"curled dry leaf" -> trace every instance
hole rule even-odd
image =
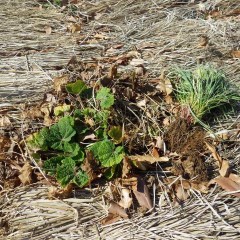
[[[110,205],[109,210],[108,208],[109,213],[120,216],[121,217],[127,219],[128,217],[128,216],[124,209],[118,204],[112,201],[110,201]]]
[[[178,200],[182,201],[186,201],[189,197],[190,196],[189,194],[189,190],[182,188],[184,187],[179,184],[176,188],[175,190],[176,192],[176,196]]]
[[[204,47],[208,45],[209,39],[207,36],[201,36],[199,40],[199,42],[198,46],[200,47]]]
[[[205,142],[208,148],[211,152],[215,160],[217,160],[217,161],[219,168],[219,172],[222,177],[225,177],[229,175],[230,168],[229,166],[229,162],[226,160],[222,159],[220,155],[217,152],[214,146],[210,144],[207,142]]]
[[[101,220],[101,224],[104,225],[108,225],[116,222],[120,220],[121,218],[120,216],[113,214],[109,213],[108,216]]]
[[[32,171],[33,171],[31,166],[27,161],[22,168],[20,170],[20,175],[18,176],[20,180],[23,184],[24,185],[26,185],[32,183]]]
[[[240,50],[235,50],[237,51],[231,51],[231,56],[234,58],[240,58]]]
[[[7,153],[11,146],[11,142],[12,142],[10,138],[4,136],[0,136],[0,150],[1,148],[0,155],[0,160],[5,160],[7,156]],[[1,174],[1,170],[0,172]]]
[[[122,178],[123,178],[127,177],[132,167],[130,162],[128,158],[125,156],[122,162],[123,162],[122,173]]]
[[[142,178],[138,177],[137,180],[138,180],[136,185],[133,185],[132,188],[134,194],[140,206],[146,209],[150,209],[149,210],[153,208],[153,205],[150,197],[149,190],[145,182]]]
[[[219,176],[209,182],[209,185],[216,183],[222,187],[222,188],[228,192],[232,192],[239,191],[239,192],[235,193],[230,193],[235,196],[240,197],[240,182],[240,177],[236,175],[234,175],[234,176],[230,174],[231,178],[229,177],[227,177]]]
[[[130,190],[126,188],[122,188],[121,191],[121,200],[119,201],[119,205],[125,209],[129,208],[132,204],[132,198],[130,196]]]
[[[72,23],[70,24],[69,24],[68,28],[67,28],[69,32],[73,33],[78,32],[82,31],[81,30],[81,25],[77,23]]]
[[[161,76],[159,78],[159,82],[157,86],[155,87],[158,89],[164,94],[166,95],[170,95],[172,93],[173,89],[171,82],[168,78],[165,77],[165,73],[164,70],[161,74]]]
[[[69,77],[66,75],[62,75],[64,76],[54,78],[53,81],[53,86],[55,90],[55,91],[60,92],[62,88],[62,86],[64,86],[69,81]]]

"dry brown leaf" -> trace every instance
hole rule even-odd
[[[201,36],[199,42],[198,46],[200,47],[204,47],[208,45],[209,40],[207,36]]]
[[[122,173],[122,178],[123,178],[127,177],[132,167],[130,162],[128,161],[130,160],[126,157],[125,156],[123,160]]]
[[[4,136],[0,136],[0,160],[5,160],[7,156],[7,153],[11,146],[11,142],[12,142],[10,138]],[[0,173],[1,175],[1,170]]]
[[[120,216],[121,217],[126,219],[127,217],[128,219],[128,216],[124,209],[116,203],[112,201],[110,201],[110,205],[109,210],[108,208],[109,213]]]
[[[182,184],[179,184],[176,188],[176,195],[177,199],[181,201],[185,201],[189,198],[190,194],[189,195],[189,190],[185,189],[180,185]]]
[[[169,160],[169,158],[165,156],[159,157],[155,157],[151,155],[131,155],[133,156],[129,156],[129,159],[133,160],[134,162],[134,160],[138,162],[146,162],[152,164],[158,162],[168,162]]]
[[[109,213],[108,216],[101,220],[101,224],[104,225],[108,225],[116,222],[120,220],[122,218],[118,215]]]
[[[89,178],[89,180],[90,182],[97,178],[98,176],[96,170],[98,169],[98,165],[96,161],[93,156],[93,155],[89,150],[86,154],[86,157],[84,161],[81,166],[81,169],[85,172],[86,172]]]
[[[234,58],[240,58],[240,50],[236,50],[234,51],[235,50],[231,51],[231,56]]]
[[[129,208],[132,204],[132,200],[133,201],[131,197],[130,196],[130,190],[126,188],[122,188],[121,191],[121,199],[118,204],[125,209]]]
[[[125,55],[122,57],[127,58],[136,58],[137,59],[141,57],[141,54],[137,51],[131,51],[129,52]]]
[[[192,188],[206,194],[207,192],[208,194],[208,182],[199,182],[201,183],[195,182],[191,182],[191,188]]]
[[[50,186],[48,189],[48,198],[51,199],[57,199],[55,198],[62,199],[69,198],[72,194],[72,192],[73,188],[71,184],[68,184],[67,187],[63,188],[59,188],[54,186]]]
[[[226,177],[219,176],[214,179],[210,181],[209,185],[210,185],[216,182],[219,185],[225,190],[228,192],[239,191],[240,191],[240,184],[227,177]],[[239,197],[240,197],[240,192],[238,193],[232,193],[232,195]],[[238,180],[239,182],[239,179]]]
[[[229,162],[227,160],[223,160],[219,154],[217,152],[214,146],[206,142],[205,142],[208,148],[211,152],[215,160],[217,160],[217,161],[219,168],[219,172],[222,177],[225,177],[229,175],[230,165],[229,167]]]
[[[116,66],[115,64],[111,66],[108,74],[108,79],[109,77],[112,81],[115,77],[116,79],[117,73],[117,64]]]
[[[240,8],[238,8],[233,10],[232,10],[227,13],[226,16],[239,16],[240,14]]]
[[[160,77],[159,76],[159,81],[157,86],[155,87],[158,89],[164,94],[166,95],[170,95],[172,93],[173,89],[171,82],[168,78],[165,77],[165,71],[163,70]]]
[[[150,209],[149,210],[153,208],[153,205],[150,196],[148,188],[145,182],[142,178],[138,177],[137,185],[132,186],[132,189],[135,196],[140,206],[146,209]]]
[[[67,28],[69,32],[73,33],[78,32],[82,31],[81,30],[81,24],[76,23],[72,23],[70,24],[69,24],[68,28]]]
[[[156,158],[157,158],[161,157],[159,155],[159,153],[157,149],[157,148],[154,147],[152,150],[152,154],[151,155]]]
[[[20,180],[23,184],[24,185],[26,185],[32,183],[33,179],[32,178],[32,171],[33,171],[31,166],[27,161],[22,168],[20,170],[20,175],[18,176]]]
[[[164,95],[164,99],[167,104],[172,104],[173,103],[173,99],[170,95],[166,95],[165,97]]]
[[[69,23],[70,22],[76,23],[77,21],[77,19],[75,17],[71,16],[67,16],[66,19]]]
[[[64,76],[54,78],[53,81],[53,86],[55,90],[55,91],[60,92],[62,90],[62,86],[66,85],[69,80],[69,77],[66,75],[62,75]]]
[[[229,176],[229,180],[230,179],[235,182],[239,184],[240,186],[240,176],[239,176],[235,174],[231,173]]]

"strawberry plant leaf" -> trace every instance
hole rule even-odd
[[[70,156],[73,157],[77,155],[78,155],[79,151],[80,151],[80,147],[79,144],[75,143],[72,143],[64,142],[63,149],[64,152]]]
[[[43,167],[43,168],[47,174],[51,175],[55,175],[57,170],[57,166],[62,164],[62,160],[66,157],[62,156],[56,156],[58,157],[53,157],[45,161],[44,160]]]
[[[49,129],[47,128],[43,128],[38,132],[33,134],[28,137],[27,142],[28,146],[32,149],[39,150],[39,149],[44,150],[48,150],[48,145],[46,140],[48,137],[49,133]]]
[[[69,142],[76,133],[75,129],[73,128],[74,126],[74,120],[72,117],[68,116],[61,118],[58,123],[50,127],[50,132],[48,137],[48,141],[50,145],[51,148],[58,150],[63,150],[64,146],[64,142]]]
[[[79,170],[75,176],[72,181],[74,183],[78,186],[81,187],[83,187],[89,183],[89,178],[86,172]]]
[[[86,91],[87,87],[85,83],[81,80],[77,80],[76,82],[67,84],[66,87],[67,92],[73,94],[81,94],[85,89]]]
[[[100,101],[100,104],[101,108],[105,109],[109,109],[114,103],[114,98],[113,94],[110,93],[110,89],[106,87],[103,87],[97,92],[96,99]]]
[[[100,161],[101,165],[104,167],[110,167],[117,164],[121,162],[124,156],[124,150],[122,146],[115,148],[115,146],[113,142],[109,140],[104,140],[95,143],[88,148],[92,151],[92,152],[95,158]]]
[[[54,110],[54,115],[57,116],[62,115],[66,112],[70,112],[71,108],[71,106],[69,105],[63,104],[65,105],[55,107]]]
[[[74,177],[75,165],[76,165],[74,160],[71,158],[69,157],[62,160],[62,164],[61,165],[57,165],[56,172],[56,178],[61,185],[63,187],[67,186],[72,180]]]
[[[122,128],[119,126],[113,126],[108,132],[108,134],[113,140],[115,144],[118,144],[122,142],[122,137],[123,139],[122,132]]]
[[[79,163],[83,162],[84,158],[84,153],[80,147],[78,143],[71,143],[65,142],[63,147],[64,155],[72,158],[76,163],[76,165],[81,164]]]

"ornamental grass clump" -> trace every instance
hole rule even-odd
[[[175,92],[176,98],[183,108],[188,110],[191,114],[195,122],[200,121],[208,115],[213,110],[220,110],[229,109],[237,105],[238,101],[240,100],[240,96],[239,91],[236,86],[232,85],[229,81],[226,80],[224,73],[209,66],[200,65],[194,71],[178,69],[174,72],[174,78],[177,78],[177,81],[175,85]]]

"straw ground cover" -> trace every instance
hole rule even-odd
[[[65,24],[61,22],[60,26],[67,31],[67,24],[81,24],[81,32],[71,29],[71,36],[73,40],[75,55],[63,69],[67,76],[56,79],[54,74],[50,75],[54,80],[55,90],[47,93],[43,101],[36,108],[24,109],[24,116],[19,116],[19,107],[4,117],[10,117],[10,123],[15,125],[3,129],[6,134],[3,142],[4,152],[8,152],[10,146],[14,153],[3,166],[9,173],[1,199],[2,219],[1,225],[5,227],[4,234],[13,239],[30,236],[36,239],[44,238],[75,239],[96,239],[97,237],[113,239],[142,239],[167,239],[192,239],[213,238],[233,239],[238,237],[239,231],[237,216],[238,200],[213,184],[214,188],[203,189],[199,187],[207,187],[196,177],[206,170],[211,172],[205,176],[213,178],[219,174],[218,168],[229,183],[231,179],[222,166],[228,162],[238,173],[239,157],[239,148],[238,144],[239,131],[238,112],[210,125],[213,133],[206,134],[215,138],[217,150],[209,144],[207,150],[205,144],[205,132],[182,121],[175,125],[180,127],[175,129],[170,125],[179,113],[179,106],[174,102],[171,84],[165,74],[175,65],[188,70],[193,69],[200,62],[209,62],[216,68],[221,68],[230,80],[238,84],[239,74],[238,44],[237,39],[239,29],[237,13],[238,4],[228,1],[221,1],[217,3],[208,2],[199,8],[198,2],[192,3],[182,3],[170,1],[109,1],[102,2],[82,1],[65,10],[74,17]],[[115,97],[115,104],[109,120],[110,125],[123,125],[125,133],[124,143],[131,161],[135,163],[133,172],[144,175],[156,212],[144,217],[144,211],[136,214],[135,205],[126,211],[130,218],[105,226],[99,223],[107,214],[106,199],[107,192],[102,191],[103,183],[91,186],[92,192],[98,196],[92,199],[78,188],[70,188],[64,191],[39,185],[16,189],[11,192],[6,187],[34,181],[48,182],[55,186],[54,179],[42,172],[39,163],[28,153],[24,153],[26,148],[26,136],[45,126],[53,125],[58,121],[53,114],[55,108],[70,105],[70,112],[75,105],[86,104],[74,95],[67,94],[58,83],[62,81],[64,86],[64,78],[71,82],[81,78],[87,85],[97,89],[102,86],[110,88]],[[51,53],[47,63],[38,58],[44,73],[48,73],[48,68],[60,55]],[[123,186],[129,188],[129,182],[113,182],[119,193]],[[183,143],[176,148],[177,154],[172,151],[176,145],[170,145],[177,139]],[[53,201],[48,198],[65,197],[70,195],[74,198]],[[111,189],[115,203],[120,202],[116,194],[116,189]],[[150,168],[149,162],[157,159],[169,161],[154,163]],[[198,160],[197,165],[191,160],[193,156],[188,153],[194,149],[194,158]],[[25,217],[32,220],[33,225],[26,224]],[[9,132],[17,144],[8,140]],[[219,166],[216,166],[212,155],[218,159]],[[58,49],[56,53],[61,53],[63,59],[68,57]],[[93,124],[92,119],[87,118],[88,124]],[[202,168],[198,169],[199,163],[204,163]],[[91,212],[91,219],[86,215]],[[41,201],[40,197],[48,200]],[[40,89],[38,97],[42,94]]]

